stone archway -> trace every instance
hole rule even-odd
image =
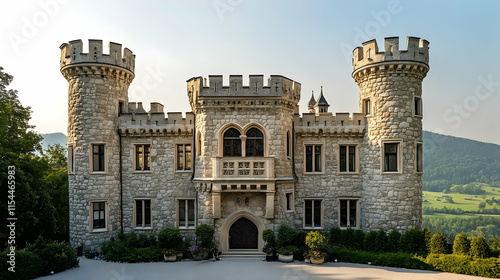
[[[229,233],[233,224],[242,218],[246,219],[253,223],[257,228],[257,234],[258,232],[257,241],[258,245],[256,250],[260,250],[264,247],[264,242],[262,238],[262,232],[265,228],[264,223],[252,213],[245,210],[243,210],[232,214],[227,218],[225,220],[220,229],[220,248],[221,252],[225,252],[229,251],[230,247],[229,242]]]

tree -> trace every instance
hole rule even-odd
[[[425,243],[427,251],[430,252],[430,242],[432,237],[432,233],[429,227],[423,227],[422,231],[424,235]]]
[[[470,242],[466,234],[464,233],[459,233],[455,238],[453,245],[453,254],[463,255],[467,255],[469,254],[470,246]]]
[[[476,258],[487,258],[489,255],[489,247],[486,240],[483,236],[482,234],[472,238],[470,252],[471,255]]]
[[[486,205],[486,202],[483,201],[479,203],[478,207],[481,209],[485,209]]]
[[[442,233],[438,232],[433,235],[430,241],[430,253],[433,254],[446,254],[446,239],[444,235]]]

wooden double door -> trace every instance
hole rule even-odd
[[[253,222],[246,218],[241,218],[233,223],[229,231],[229,249],[258,249],[258,228]]]

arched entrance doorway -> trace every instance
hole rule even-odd
[[[242,217],[236,221],[232,224],[229,230],[229,249],[258,249],[258,228],[253,222],[246,218]]]
[[[257,227],[257,248],[249,250],[260,250],[264,247],[264,242],[262,238],[262,231],[266,228],[264,224],[261,219],[257,218],[254,214],[249,211],[245,210],[241,210],[230,215],[224,220],[220,228],[220,244],[219,242],[221,252],[228,252],[230,249],[230,231],[232,227],[236,222],[242,218],[249,220],[253,225]]]

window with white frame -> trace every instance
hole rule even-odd
[[[68,151],[67,160],[68,161],[67,164],[68,164],[67,168],[68,174],[73,174],[74,172],[75,163],[74,162],[74,146],[72,145],[68,145],[68,148],[67,153]]]
[[[414,115],[417,116],[422,116],[422,101],[420,97],[414,97]]]
[[[151,199],[136,199],[135,202],[135,225],[133,225],[137,228],[151,228]]]
[[[177,171],[190,171],[191,169],[191,144],[178,144],[177,147],[177,155],[176,159]]]
[[[195,226],[195,200],[193,199],[178,199],[177,202],[177,217],[178,227],[183,228],[194,228]]]
[[[356,149],[357,149],[356,145],[339,145],[339,172],[343,173],[356,172],[357,172],[357,160]]]
[[[151,148],[149,144],[136,144],[135,147],[135,170],[138,171],[149,171],[150,169],[150,154]]]
[[[340,209],[339,214],[340,212],[339,226],[343,228],[359,228],[358,219],[359,221],[359,200],[357,199],[340,199]]]
[[[106,202],[104,201],[97,201],[95,202],[91,202],[91,230],[94,231],[106,231],[107,229],[106,208]]]
[[[92,171],[95,172],[105,172],[105,144],[93,144],[91,145],[92,159]]]
[[[401,162],[400,154],[401,144],[400,142],[384,141],[382,144],[383,166],[383,172],[401,172],[401,167],[400,160]]]
[[[416,146],[416,172],[420,172],[419,173],[423,172],[423,144],[421,143],[417,143]]]
[[[304,228],[322,228],[323,213],[322,208],[322,200],[320,199],[305,199],[304,202],[304,218],[303,222],[304,224]]]
[[[305,145],[305,172],[308,173],[322,173],[323,169],[322,162],[323,162],[322,157],[323,159],[322,150],[322,145],[320,144],[315,144],[313,145]]]

